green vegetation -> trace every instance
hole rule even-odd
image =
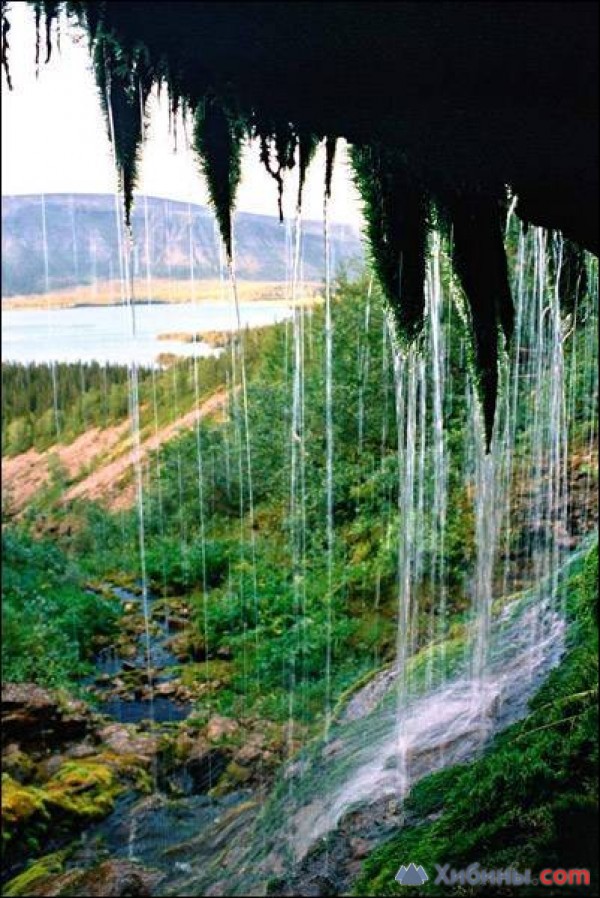
[[[9,457],[33,448],[41,452],[58,443],[65,444],[93,427],[104,428],[127,420],[129,413],[130,372],[127,366],[90,363],[80,364],[57,363],[53,365],[9,363],[2,363],[2,453]],[[193,360],[188,358],[179,359],[166,370],[138,369],[141,428],[150,429],[172,422],[196,405],[195,377],[199,384],[199,401],[209,396],[217,388],[225,384],[230,365],[229,357],[226,352],[217,358],[210,357],[198,359],[195,374]],[[242,336],[249,372],[258,361],[264,328],[244,331]]]
[[[196,404],[196,391],[204,399],[220,388],[228,389],[229,402],[223,421],[207,422],[162,446],[147,468],[144,486],[145,567],[153,589],[164,595],[185,595],[193,610],[194,626],[209,664],[223,652],[233,659],[226,683],[206,700],[206,714],[213,708],[235,716],[253,713],[282,718],[287,715],[291,691],[298,717],[308,723],[323,714],[326,687],[324,672],[331,612],[333,702],[359,677],[394,656],[397,594],[397,534],[404,524],[398,514],[398,478],[396,396],[384,330],[384,305],[381,293],[364,279],[352,282],[341,276],[333,303],[334,515],[336,532],[333,565],[333,589],[329,598],[326,551],[324,329],[323,308],[306,314],[302,333],[304,430],[292,437],[293,330],[290,323],[244,333],[253,496],[251,509],[243,400],[240,385],[240,347],[235,345],[214,359],[184,360],[153,377],[146,371],[140,381],[141,431],[151,434],[155,425],[175,420]],[[444,629],[461,620],[470,603],[464,589],[475,559],[473,508],[463,477],[467,419],[462,329],[453,325],[448,350],[449,375],[455,387],[444,399],[447,445],[450,454],[444,560],[449,586],[447,620],[434,623]],[[34,523],[40,508],[58,522],[64,551],[88,578],[139,578],[138,509],[111,514],[98,504],[82,501],[60,508],[61,476],[59,471],[45,497],[32,506],[26,519]],[[128,384],[125,370],[89,366],[82,381],[79,367],[58,366],[59,408],[73,434],[93,424],[115,423],[127,413]],[[11,429],[37,394],[36,419],[53,413],[50,371],[42,367],[5,366],[6,428]],[[578,329],[569,344],[575,374],[571,410],[574,437],[586,445],[591,417],[586,382],[584,330]],[[436,586],[429,580],[435,549],[428,526],[422,536],[424,580],[419,601],[418,640],[421,647],[431,638]],[[528,452],[527,421],[518,420],[519,452]],[[102,379],[111,376],[112,412]],[[292,508],[290,492],[293,465],[297,489]],[[80,632],[86,632],[85,614],[77,614]],[[444,278],[449,276],[448,259],[443,258]],[[514,533],[514,550],[519,551],[519,533]],[[236,390],[230,380],[236,365]]]
[[[92,426],[103,427],[126,419],[128,412],[128,370],[126,366],[102,365],[96,362],[79,365],[57,363],[53,366],[42,364],[3,363],[2,368],[2,443],[3,455],[15,455],[33,447],[41,451],[59,441],[68,442]],[[140,371],[140,381],[145,384],[150,372]],[[53,404],[56,390],[56,412]]]
[[[229,349],[216,359],[184,360],[153,378],[145,371],[140,387],[141,423],[145,434],[153,432],[155,416],[162,423],[175,420],[195,405],[196,384],[203,399],[220,387],[229,387],[229,404],[225,421],[208,423],[164,445],[148,469],[144,501],[146,569],[153,588],[165,594],[187,595],[194,610],[195,623],[211,662],[219,651],[232,652],[234,676],[207,702],[230,714],[259,713],[279,718],[287,716],[291,690],[299,718],[308,722],[323,714],[329,612],[325,520],[325,464],[324,311],[318,308],[305,316],[303,332],[304,374],[304,431],[298,452],[294,447],[300,437],[291,438],[292,416],[293,336],[291,324],[249,331],[243,335],[247,377],[253,499],[251,510],[242,393],[231,385],[232,356]],[[367,279],[351,283],[341,276],[333,306],[334,340],[333,402],[334,414],[334,510],[336,538],[330,607],[332,626],[332,702],[357,678],[393,655],[395,645],[397,508],[398,498],[395,390],[384,333],[383,297],[375,287],[369,300]],[[140,575],[137,509],[111,515],[99,505],[81,501],[68,508],[59,505],[62,479],[59,471],[45,495],[30,507],[25,519],[35,525],[41,511],[58,522],[61,544],[78,569],[94,579]],[[70,425],[71,436],[94,424],[115,423],[125,415],[128,385],[124,370],[91,367],[82,381],[78,366],[58,369],[59,412]],[[465,609],[464,578],[473,561],[472,508],[459,475],[451,477],[446,553],[451,589],[448,614]],[[31,420],[53,414],[51,372],[45,367],[6,369],[6,426],[10,431],[37,394],[40,404]],[[457,459],[463,453],[464,396],[459,389],[447,401],[448,433]],[[422,602],[421,641],[427,638],[433,597]],[[291,465],[299,472],[293,513],[290,504]],[[459,330],[450,363],[460,380]],[[115,400],[111,411],[102,379],[107,371],[114,378],[108,394]],[[31,625],[19,616],[10,644]],[[30,608],[37,608],[29,586],[20,583]],[[85,614],[77,614],[80,632],[88,632]],[[18,668],[18,649],[13,649],[10,671]],[[424,566],[433,547],[424,542]],[[6,536],[10,550],[12,529],[7,525]],[[34,437],[39,449],[45,444],[41,435]],[[239,385],[239,346],[235,357]],[[29,662],[24,652],[22,678]]]
[[[332,593],[328,600],[325,517],[325,414],[323,309],[313,310],[304,322],[304,432],[291,439],[292,329],[290,324],[247,333],[245,343],[252,470],[253,509],[250,505],[242,391],[230,389],[228,413],[224,421],[207,423],[166,444],[148,470],[144,500],[145,566],[154,589],[172,595],[186,594],[194,610],[195,625],[206,645],[209,661],[224,650],[232,654],[232,676],[224,687],[205,701],[207,714],[212,702],[221,712],[237,715],[256,713],[283,719],[288,713],[291,691],[299,720],[311,722],[323,713],[327,686],[324,675],[330,611],[332,623],[332,701],[357,678],[393,655],[395,640],[398,503],[395,388],[383,336],[384,311],[380,292],[372,291],[367,327],[368,282],[340,280],[333,308],[334,342],[333,402],[334,414],[334,512],[336,531]],[[108,578],[123,571],[140,576],[137,509],[117,515],[105,513],[97,504],[81,503],[62,514],[67,520],[76,512],[86,522],[71,537],[70,550],[91,577]],[[445,549],[450,585],[448,616],[465,609],[464,579],[473,562],[472,509],[457,467],[449,482],[450,496]],[[186,362],[161,375],[158,414],[182,412],[193,397],[190,365]],[[448,433],[457,459],[463,455],[464,396],[459,389],[447,402]],[[203,391],[226,377],[232,364],[229,352],[198,373]],[[427,640],[434,595],[426,584],[420,624],[420,642]],[[459,330],[450,363],[460,383]],[[289,504],[292,464],[298,472],[294,511]],[[424,541],[424,567],[435,547]]]
[[[395,657],[398,595],[398,541],[406,522],[399,501],[397,398],[382,293],[364,277],[352,282],[341,276],[333,299],[333,487],[335,532],[330,591],[326,521],[326,414],[324,309],[312,309],[296,322],[247,332],[215,359],[183,360],[162,372],[143,372],[140,383],[142,435],[177,419],[218,390],[228,397],[224,412],[162,445],[145,463],[143,505],[111,512],[98,501],[60,501],[65,475],[57,465],[50,488],[30,504],[19,525],[12,518],[4,523],[4,678],[77,688],[94,648],[106,642],[124,648],[113,632],[120,607],[83,589],[86,582],[136,586],[142,574],[138,527],[143,514],[145,570],[158,605],[178,617],[175,642],[184,658],[173,671],[195,704],[187,725],[199,730],[215,712],[235,719],[241,735],[261,721],[280,729],[294,711],[293,752],[320,731],[325,712],[339,708],[354,686]],[[487,867],[582,864],[564,833],[572,830],[583,852],[591,774],[595,640],[589,602],[595,562],[590,559],[570,589],[571,639],[569,655],[535,700],[530,718],[496,740],[492,751],[475,764],[429,777],[416,787],[410,801],[423,823],[405,830],[367,861],[358,894],[393,894],[393,876],[403,857],[431,866],[433,859],[460,868],[477,859]],[[441,619],[435,572],[439,548],[434,531],[433,472],[424,464],[424,525],[418,543],[423,574],[415,613],[413,682],[462,657],[471,602],[466,590],[475,562],[473,498],[464,471],[471,463],[464,329],[453,316],[446,348],[447,375],[453,386],[442,398],[448,466],[443,562],[447,587],[446,617]],[[72,438],[88,428],[127,420],[127,371],[89,367],[82,382],[80,367],[58,369],[59,411]],[[589,385],[589,332],[578,325],[591,310],[575,307],[567,326],[577,325],[565,345],[571,392],[568,397],[572,457],[587,453],[593,424]],[[28,414],[32,422],[54,413],[51,370],[6,368],[7,431]],[[50,793],[77,778],[92,804],[79,810],[67,795],[59,812],[92,816],[109,810],[121,784],[96,767],[85,772],[78,766],[58,773]],[[52,800],[33,783],[7,783],[24,833],[39,824],[45,834]],[[515,468],[529,478],[532,437],[526,402],[515,420]],[[218,788],[230,789],[248,773],[234,762]],[[507,550],[525,559],[520,528],[515,526]],[[247,426],[241,382],[242,348],[247,365]],[[518,482],[515,501],[527,500],[530,484]],[[111,412],[102,378],[107,372],[115,405]],[[53,529],[55,543],[35,537],[45,526]],[[449,259],[442,253],[442,280],[449,282]],[[43,449],[45,437],[34,432],[33,444]],[[300,387],[294,375],[303,359]]]
[[[435,863],[459,870],[477,862],[486,869],[513,867],[518,870],[531,869],[534,876],[544,868],[586,868],[597,876],[598,741],[597,670],[598,646],[597,616],[598,546],[589,552],[582,570],[570,579],[568,608],[571,621],[567,654],[531,702],[531,715],[499,735],[491,748],[478,762],[436,773],[416,785],[407,805],[421,819],[418,825],[410,825],[370,856],[354,889],[355,895],[396,895],[406,890],[393,881],[401,862],[422,863],[431,875]],[[475,894],[474,888],[436,886],[430,881],[422,888],[425,894]],[[538,894],[536,887],[521,887],[514,894]],[[501,894],[512,894],[506,887]]]
[[[2,659],[3,679],[9,681],[31,681],[50,686],[67,686],[75,688],[79,679],[90,669],[89,660],[99,638],[108,636],[113,632],[117,611],[109,601],[85,590],[82,576],[75,565],[51,542],[34,540],[25,533],[14,528],[5,528],[2,535]]]

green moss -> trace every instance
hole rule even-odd
[[[231,260],[233,255],[232,218],[237,189],[241,178],[241,166],[242,144],[246,129],[245,124],[228,110],[214,97],[205,97],[204,101],[197,106],[194,121],[194,145],[202,171],[207,181],[210,197],[220,229],[228,259]]]
[[[218,798],[246,784],[252,778],[252,773],[250,769],[236,763],[235,761],[231,761],[228,765],[215,786],[210,790],[209,795],[213,798]]]
[[[152,777],[148,768],[150,764],[149,760],[134,754],[118,754],[107,749],[94,758],[99,765],[104,765],[114,772],[120,782],[124,781],[131,784],[138,791],[144,793],[151,793],[153,785]]]
[[[224,684],[230,683],[236,674],[235,666],[230,662],[219,660],[209,660],[209,661],[190,664],[185,665],[181,671],[181,681],[183,685],[193,688],[193,687],[203,683],[219,680]]]
[[[11,842],[17,837],[22,840],[44,833],[55,817],[93,818],[102,817],[113,809],[115,799],[123,788],[117,781],[114,771],[107,765],[94,760],[66,761],[44,786],[23,786],[6,773],[2,778],[2,818],[4,841]]]
[[[48,817],[45,805],[45,793],[40,789],[33,786],[24,786],[13,779],[10,775],[5,773],[2,777],[2,787],[1,806],[3,831],[10,835],[13,829],[20,828],[27,821],[35,815]]]
[[[88,818],[102,817],[113,809],[115,797],[121,792],[123,787],[117,782],[114,771],[106,764],[100,763],[95,759],[86,761],[67,761],[44,787],[45,799],[49,805],[75,815]]]
[[[67,851],[62,851],[45,856],[35,861],[28,866],[26,870],[6,884],[3,889],[3,895],[7,898],[19,898],[30,895],[33,886],[41,886],[45,880],[63,872]]]
[[[366,221],[366,234],[369,244],[373,266],[393,315],[399,339],[409,342],[418,336],[422,328],[425,302],[424,295],[425,259],[428,225],[428,200],[424,192],[409,173],[402,155],[379,147],[353,146],[351,152],[351,160],[356,184],[364,204],[364,214]]]
[[[114,146],[115,159],[124,201],[125,225],[130,227],[134,190],[136,186],[141,146],[144,134],[146,104],[156,74],[149,62],[147,51],[140,45],[126,52],[109,33],[99,32],[94,40],[94,69],[102,107],[106,116],[109,138]]]

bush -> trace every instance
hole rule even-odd
[[[5,528],[2,537],[2,621],[3,629],[2,652],[3,679],[9,681],[31,681],[50,686],[70,685],[89,669],[87,662],[92,654],[96,637],[111,634],[116,618],[116,610],[108,600],[84,590],[79,574],[56,547],[47,542],[37,542],[15,529]]]

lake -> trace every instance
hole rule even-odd
[[[47,310],[41,309],[2,311],[2,360],[25,363],[96,361],[103,363],[126,363],[134,359],[140,365],[151,365],[162,352],[185,356],[215,354],[208,344],[158,340],[158,334],[169,333],[236,330],[235,310],[232,304],[220,302],[203,302],[194,305],[190,303],[166,304],[149,303],[135,306],[136,338],[132,332],[131,310],[123,306],[94,306]],[[240,303],[240,314],[243,326],[256,327],[275,323],[291,316],[291,310],[285,306],[269,302]]]

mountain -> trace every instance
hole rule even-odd
[[[121,226],[113,194],[47,194],[47,195],[2,196],[2,297],[50,292],[74,286],[117,278],[119,270],[118,237]],[[219,276],[219,258],[214,216],[208,207],[153,197],[138,197],[133,215],[134,247],[134,275],[146,276],[146,256],[149,255],[152,278],[188,278],[190,271],[190,244],[193,249],[194,276],[200,280]],[[290,236],[275,217],[238,212],[236,217],[237,273],[239,278],[258,281],[284,281],[289,270]],[[322,222],[308,221],[303,224],[303,278],[308,281],[322,281],[324,268],[324,244]],[[331,224],[332,270],[340,264],[363,256],[359,232],[350,225]]]

